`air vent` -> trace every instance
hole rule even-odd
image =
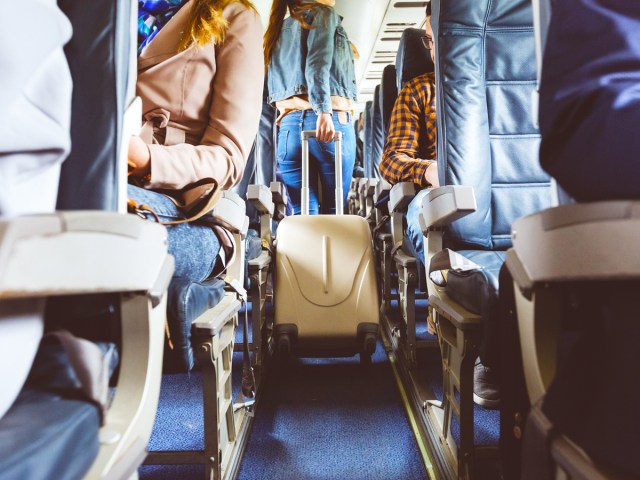
[[[383,37],[379,40],[382,41],[400,41],[400,37]]]
[[[426,6],[428,2],[420,2],[412,1],[414,2],[408,1],[410,2],[397,2],[393,4],[394,8],[426,8]]]
[[[412,22],[394,22],[386,24],[386,26],[391,27],[410,27],[414,25],[416,23]]]
[[[391,60],[385,60],[387,61],[381,60],[379,61],[374,61],[371,63],[376,64],[387,64],[391,63]]]

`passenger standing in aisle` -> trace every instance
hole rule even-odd
[[[333,8],[335,0],[274,0],[272,7],[269,24],[264,41],[265,64],[268,68],[269,101],[279,109],[277,154],[281,172],[296,214],[301,212],[301,157],[302,153],[301,134],[302,130],[315,130],[317,139],[309,142],[309,161],[310,189],[309,210],[311,214],[335,212],[335,145],[333,141],[336,130],[342,133],[342,182],[345,204],[355,160],[355,133],[352,124],[353,102],[356,98],[356,86],[354,70],[354,57],[349,40],[339,17]],[[320,202],[315,179],[319,176],[322,189],[322,206]]]
[[[263,84],[261,38],[262,29],[259,17],[249,0],[147,0],[140,3],[138,22],[138,44],[139,48],[137,93],[142,99],[144,125],[140,137],[132,137],[129,146],[129,163],[135,166],[132,175],[143,189],[129,184],[129,196],[138,203],[150,206],[162,220],[176,220],[186,218],[170,199],[154,190],[178,190],[206,178],[215,179],[221,188],[227,189],[240,182],[258,128]],[[211,276],[213,269],[232,253],[231,237],[220,227],[211,227],[203,221],[168,226],[169,251],[175,258],[175,276],[201,282]]]

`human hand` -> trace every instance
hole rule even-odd
[[[128,148],[128,159],[129,163],[133,168],[131,175],[138,177],[142,177],[146,175],[150,172],[150,152],[146,143],[138,136],[131,136]]]
[[[424,175],[425,179],[432,187],[436,188],[440,186],[439,181],[438,175],[437,162],[432,162],[427,168]]]
[[[333,141],[335,134],[335,129],[334,124],[332,118],[332,114],[328,113],[321,113],[318,117],[317,121],[316,130],[316,138],[321,141],[328,142]]]

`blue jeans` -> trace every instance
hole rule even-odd
[[[302,176],[301,165],[302,154],[301,131],[306,130],[316,130],[317,115],[311,110],[291,112],[282,119],[278,133],[277,157],[283,180],[288,192],[295,214],[301,214],[301,194]],[[335,142],[324,142],[311,138],[309,142],[309,188],[310,192],[309,205],[309,214],[317,214],[320,210],[317,184],[316,180],[319,176],[322,189],[322,213],[335,213]],[[355,136],[350,114],[346,114],[346,123],[340,123],[337,112],[333,112],[333,120],[336,132],[342,132],[342,173],[343,201],[345,206],[355,160]]]
[[[422,265],[425,263],[423,233],[420,227],[419,220],[419,215],[421,211],[422,201],[429,189],[424,189],[419,191],[409,205],[407,210],[406,219],[407,222],[406,237],[410,244],[413,254],[420,260]]]
[[[168,252],[175,257],[175,266],[174,277],[181,277],[194,282],[202,282],[210,276],[217,260],[220,247],[220,242],[211,227],[193,222],[167,226],[168,236]],[[156,192],[131,185],[128,185],[128,196],[140,204],[145,204],[152,208],[161,221],[174,220],[185,218],[172,201],[165,196]],[[154,220],[150,214],[147,219]]]

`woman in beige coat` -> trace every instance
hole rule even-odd
[[[256,133],[261,109],[263,78],[262,51],[262,29],[259,16],[248,0],[149,0],[141,4],[139,18],[139,44],[137,92],[143,103],[143,126],[140,137],[132,137],[129,147],[129,162],[133,169],[132,176],[144,189],[129,185],[129,196],[138,203],[150,206],[162,220],[173,220],[185,217],[168,198],[153,191],[157,189],[177,190],[205,178],[214,178],[223,189],[228,189],[239,182]],[[216,232],[203,221],[169,226],[169,250],[176,259],[175,275],[201,282],[212,274],[220,248],[220,230]],[[165,6],[165,11],[145,11],[145,6],[156,8]]]

